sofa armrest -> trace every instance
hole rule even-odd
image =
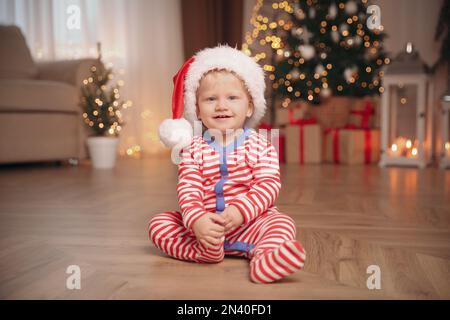
[[[53,81],[64,82],[76,86],[78,89],[82,84],[84,79],[88,78],[90,75],[90,68],[94,65],[98,68],[104,68],[103,64],[96,59],[80,59],[78,60],[64,60],[56,61],[40,62],[36,63],[38,70],[38,79],[45,80],[49,80]]]

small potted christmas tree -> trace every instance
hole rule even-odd
[[[124,124],[122,118],[121,109],[126,108],[129,104],[120,100],[120,96],[119,89],[122,83],[111,85],[109,83],[114,76],[111,68],[107,68],[92,66],[90,70],[90,76],[83,81],[82,90],[81,106],[83,110],[83,118],[85,123],[91,130],[93,134],[87,140],[89,152],[94,168],[107,169],[114,168],[117,155],[117,148],[119,141],[119,134]],[[98,44],[98,53],[99,66],[104,66],[101,62],[101,55],[100,44]]]

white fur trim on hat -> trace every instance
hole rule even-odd
[[[266,108],[266,103],[264,95],[265,89],[265,85],[264,72],[260,65],[252,58],[248,56],[240,50],[232,48],[227,45],[220,45],[214,48],[209,48],[202,50],[195,55],[195,60],[190,66],[185,78],[184,113],[184,117],[193,125],[194,121],[198,119],[196,111],[196,93],[203,75],[209,71],[216,69],[224,69],[236,73],[244,82],[253,100],[254,110],[252,116],[246,120],[244,125],[251,128],[255,127],[264,115]]]
[[[176,146],[182,148],[189,145],[193,137],[193,128],[189,122],[183,118],[178,119],[167,119],[163,121],[159,127],[159,135],[161,140],[167,147],[172,148]]]

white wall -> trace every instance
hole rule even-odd
[[[434,41],[434,36],[441,6],[442,6],[442,0],[375,0],[371,2],[380,6],[381,10],[381,22],[388,37],[385,42],[385,49],[393,55],[403,50],[406,42],[411,41],[419,52],[425,62],[429,65],[434,64],[439,57],[439,43]]]
[[[434,40],[435,32],[443,0],[374,0],[373,3],[379,5],[381,9],[381,21],[389,38],[385,40],[385,48],[394,57],[398,52],[402,51],[406,42],[411,41],[418,51],[424,62],[431,66],[439,59],[440,48],[440,44]],[[447,75],[445,67],[437,70],[432,79],[434,87],[433,98],[433,139],[432,152],[437,160],[439,154],[441,145],[440,128],[440,99],[447,87]]]

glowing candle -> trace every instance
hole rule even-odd
[[[395,143],[391,145],[393,146],[391,148],[393,152],[396,152],[398,149],[397,145]]]
[[[411,140],[408,139],[406,142],[406,148],[409,149],[412,147],[412,143]]]
[[[447,142],[445,143],[446,157],[450,157],[450,142]]]
[[[396,156],[397,157],[401,155],[401,151],[396,143],[393,143],[391,146],[390,151],[392,152],[390,152],[392,156]]]

